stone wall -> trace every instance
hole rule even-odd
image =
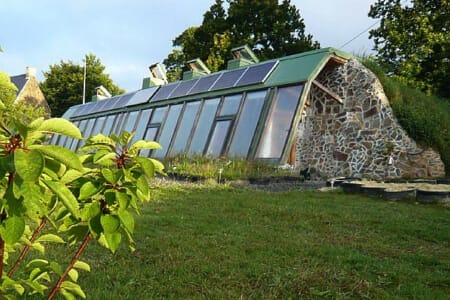
[[[48,104],[40,88],[37,80],[34,76],[30,76],[30,77],[15,101],[18,102],[24,102],[33,107],[42,108],[46,113],[49,118],[51,113],[51,112]]]
[[[441,160],[439,154],[431,149],[424,149],[417,145],[415,141],[411,139],[398,123],[389,104],[380,82],[373,73],[356,60],[351,60],[347,63],[339,66],[328,65],[315,80],[319,82],[344,100],[343,105],[313,84],[297,132],[296,169],[302,169],[309,168],[313,178],[350,177],[365,177],[373,179],[378,179],[402,177],[441,177],[445,175],[444,165]]]

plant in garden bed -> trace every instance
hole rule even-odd
[[[139,141],[130,145],[133,135],[126,132],[108,137],[100,135],[88,139],[84,148],[86,154],[78,155],[61,146],[45,144],[48,134],[55,133],[78,139],[82,138],[79,129],[67,120],[38,118],[30,121],[13,113],[0,101],[0,276],[0,299],[15,299],[17,295],[45,294],[55,276],[60,277],[47,299],[52,299],[58,293],[71,300],[78,296],[85,298],[85,294],[77,283],[78,273],[77,269],[90,270],[89,266],[78,259],[90,239],[95,238],[105,247],[114,252],[124,236],[131,248],[133,244],[132,235],[134,228],[134,219],[129,209],[137,209],[137,202],[149,200],[148,180],[157,172],[162,172],[163,168],[162,164],[150,158],[137,157],[140,149],[155,149],[160,146],[154,142]],[[48,242],[64,243],[62,232],[68,237],[68,243],[82,242],[65,271],[57,262],[47,260],[44,254],[44,244]],[[40,256],[24,264],[29,249],[39,250]],[[15,270],[23,265],[23,270],[24,278],[15,278]],[[8,265],[13,253],[21,249],[16,262]],[[45,235],[41,233],[46,224],[51,224]]]

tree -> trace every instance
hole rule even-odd
[[[379,0],[370,7],[369,17],[381,19],[379,28],[370,31],[370,37],[374,40],[377,60],[389,73],[394,75],[403,82],[429,93],[433,93],[450,99],[450,0],[412,0],[411,4],[403,5],[405,1],[397,0]]]
[[[227,61],[230,57],[230,50],[234,47],[249,44],[260,59],[264,60],[319,48],[319,43],[314,41],[312,36],[305,33],[305,25],[298,9],[287,0],[279,4],[277,0],[227,0],[229,9],[225,10],[224,0],[217,0],[205,14],[201,25],[197,27],[190,27],[173,40],[174,49],[164,61],[171,80],[180,78],[184,61],[198,57],[203,60],[212,71],[216,71],[225,67]]]
[[[40,86],[52,111],[53,116],[60,116],[71,106],[82,103],[84,66],[76,64],[69,60],[68,62],[62,61],[59,64],[51,65],[49,71],[44,73],[45,79]],[[105,67],[97,57],[93,54],[89,54],[85,56],[86,64],[86,98],[88,102],[95,93],[95,88],[102,85],[113,95],[124,93],[124,91],[114,84],[108,74],[104,74]]]

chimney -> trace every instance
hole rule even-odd
[[[26,69],[26,70],[25,74],[27,79],[31,78],[32,77],[36,77],[36,68],[31,67],[27,66]]]

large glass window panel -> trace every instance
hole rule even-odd
[[[95,122],[95,118],[91,118],[93,119],[88,119],[87,122],[85,129],[82,131],[82,135],[84,139],[90,138],[92,130]],[[84,145],[84,141],[82,139],[78,147],[82,147]]]
[[[78,145],[79,145],[81,140],[77,139],[74,139],[70,147],[70,149],[74,151],[78,149]],[[86,120],[81,120],[78,126],[79,129],[82,133],[85,129],[87,124],[87,120],[85,119]]]
[[[143,139],[145,131],[146,131],[152,109],[148,109],[143,111],[142,111],[137,122],[135,132],[134,141]]]
[[[236,114],[239,108],[240,103],[242,96],[242,94],[237,94],[239,95],[234,95],[225,97],[222,107],[219,114],[221,116],[228,115],[232,115]]]
[[[291,129],[292,122],[295,115],[299,99],[303,86],[292,86],[279,89],[273,101],[269,116],[268,117],[264,129],[256,156],[258,158],[280,158],[286,142],[289,133]]]
[[[155,157],[164,157],[166,154],[170,145],[170,142],[177,124],[180,113],[182,108],[182,104],[178,104],[180,105],[175,105],[170,107],[166,120],[162,128],[161,133],[158,141],[163,149],[155,150]]]
[[[159,126],[155,126],[157,127],[148,127],[144,137],[144,140],[150,141],[154,141],[156,138],[157,133],[159,128]],[[145,157],[149,157],[150,155],[151,150],[146,149],[140,151],[140,155]]]
[[[160,123],[163,121],[167,111],[168,107],[160,107],[156,109],[155,110],[151,120],[151,124]]]
[[[133,132],[135,127],[136,122],[139,114],[139,111],[134,111],[129,113],[125,123],[122,129],[122,131],[124,131]]]
[[[106,117],[102,116],[104,117],[98,117],[92,131],[91,136],[94,136],[100,133],[103,127]]]
[[[179,128],[174,139],[173,145],[170,154],[173,155],[185,152],[189,137],[192,130],[197,113],[200,103],[199,101],[193,102],[187,104],[180,123]]]
[[[237,123],[235,132],[228,152],[230,156],[247,157],[248,152],[254,135],[255,130],[259,120],[264,103],[264,100],[266,95],[266,91],[260,91],[258,92],[248,93],[245,100],[241,114]]]
[[[194,133],[192,139],[189,149],[189,154],[202,154],[213,122],[214,121],[217,109],[220,100],[220,98],[205,100],[198,120],[197,125],[194,129]]]
[[[231,124],[231,120],[222,120],[216,122],[207,150],[206,155],[216,157],[221,155],[223,150],[227,135],[228,135],[229,129]]]
[[[115,115],[111,115],[107,116],[104,127],[103,126],[102,134],[106,136],[109,136],[110,132],[111,133],[114,122],[117,116],[117,115],[113,114]]]
[[[127,113],[120,113],[115,119],[115,121],[111,133],[119,134],[121,131],[123,124],[126,119]]]

